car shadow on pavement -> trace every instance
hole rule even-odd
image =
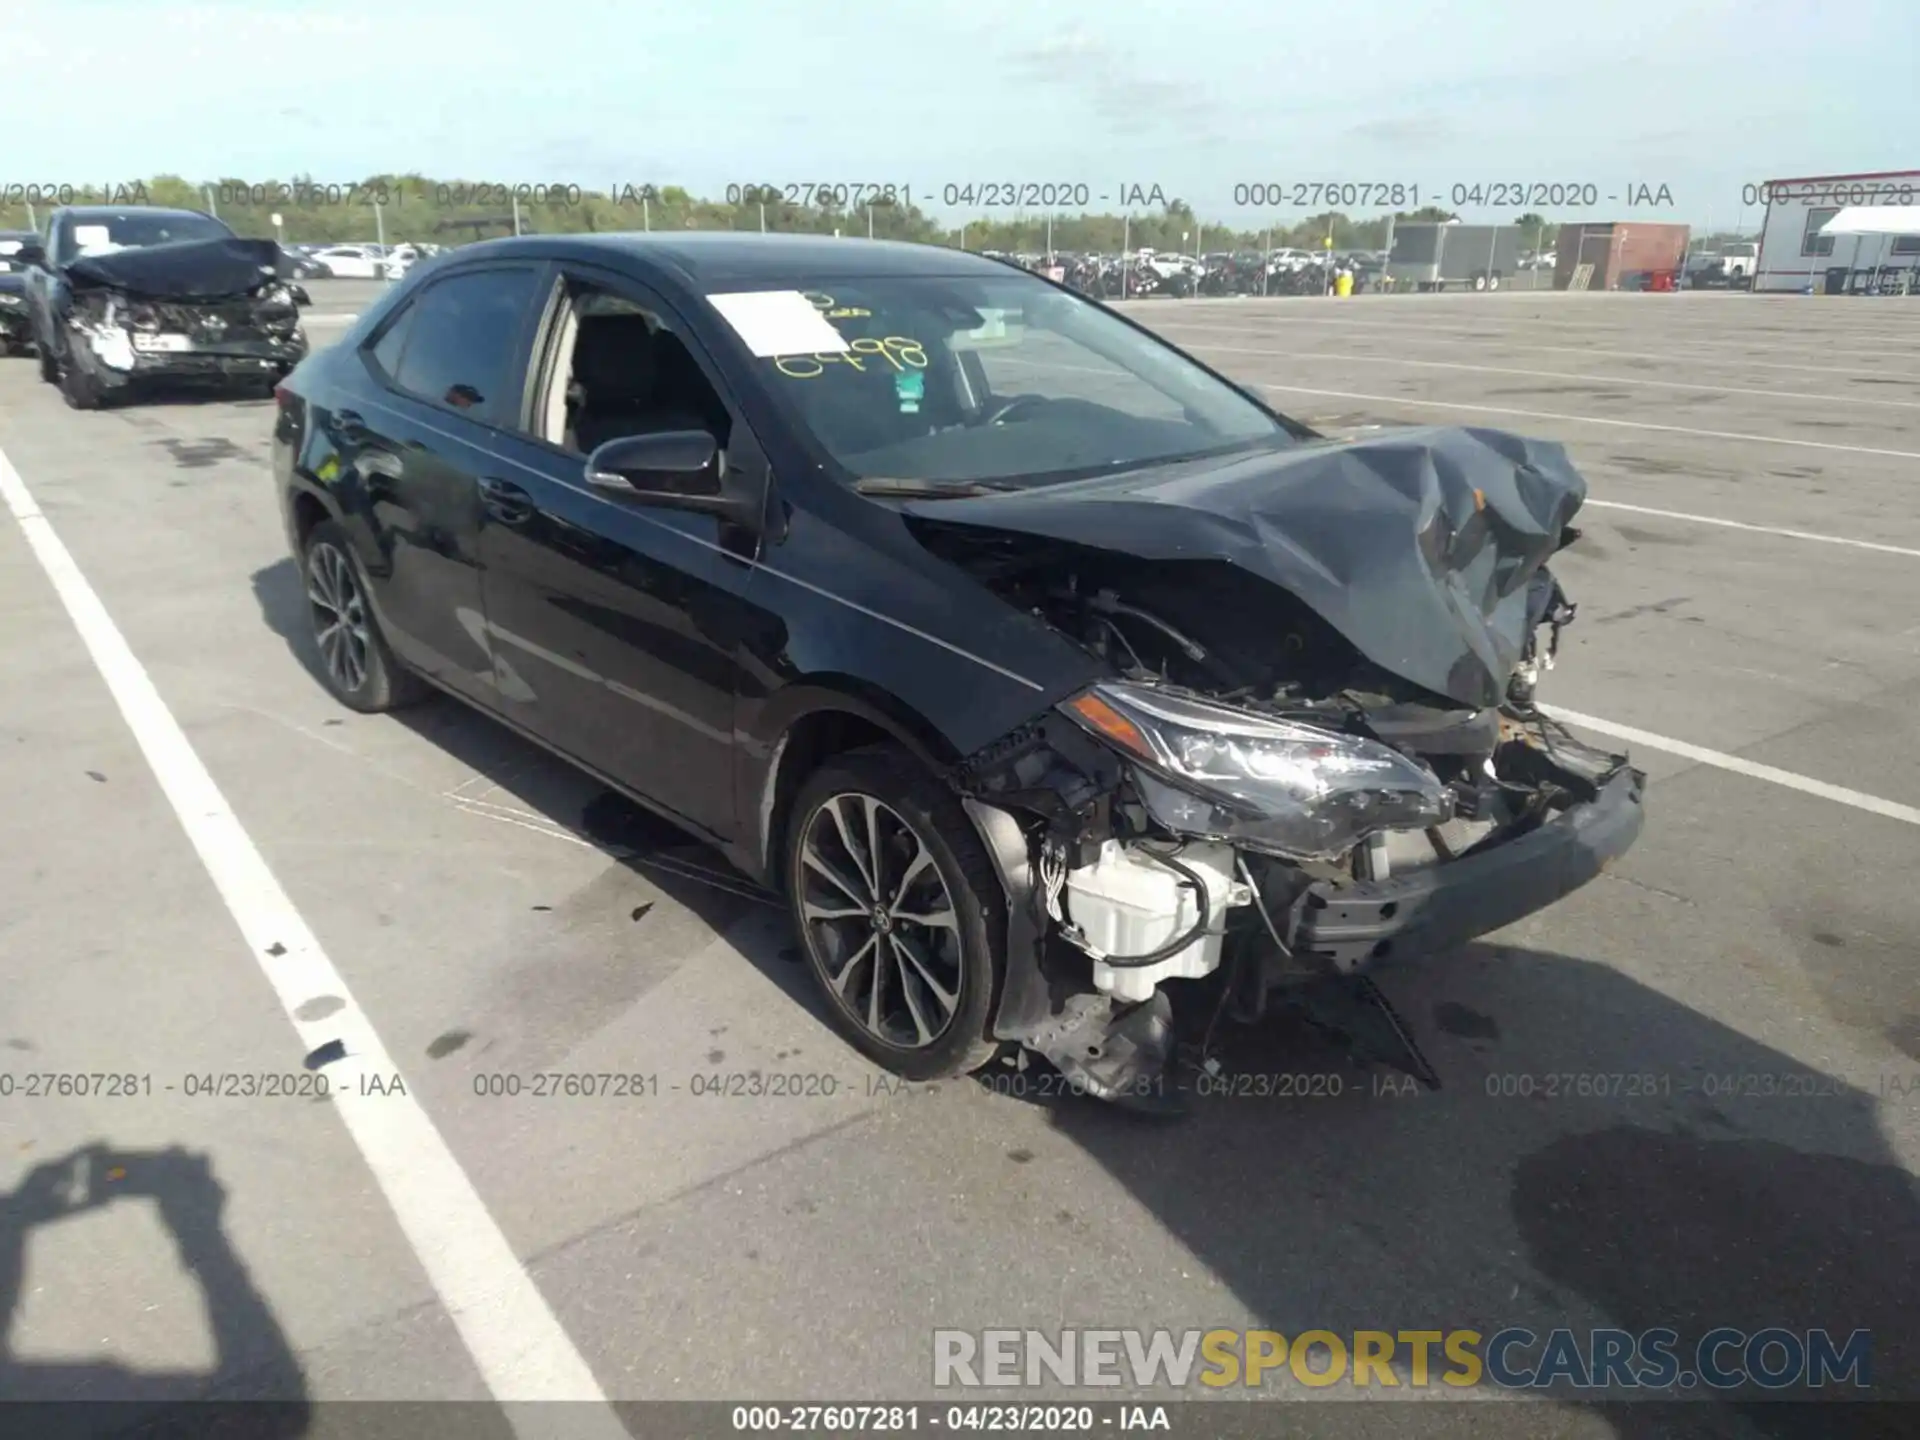
[[[711,847],[467,704],[436,693],[421,704],[391,713],[391,717],[485,778],[487,786],[474,792],[487,798],[459,802],[508,819],[526,815],[597,849],[636,874],[718,936],[737,932],[743,921],[760,914],[784,914],[784,903],[740,872]],[[321,660],[311,637],[307,603],[295,562],[285,558],[256,571],[251,580],[263,619],[283,639],[317,685],[324,686]],[[808,982],[798,949],[785,944],[744,946],[743,952],[780,988],[824,1021],[827,1008]]]
[[[1338,1040],[1287,1014],[1230,1034],[1220,1050],[1223,1076],[1323,1076],[1320,1098],[1279,1098],[1273,1082],[1195,1100],[1178,1125],[1144,1124],[1114,1109],[1067,1099],[1053,1105],[1053,1125],[1124,1184],[1261,1323],[1283,1333],[1526,1328],[1543,1340],[1555,1327],[1677,1330],[1676,1356],[1690,1372],[1697,1339],[1713,1328],[1827,1330],[1841,1346],[1854,1330],[1871,1331],[1871,1388],[1715,1391],[1702,1384],[1626,1403],[1617,1389],[1601,1403],[1564,1384],[1542,1396],[1586,1410],[1622,1440],[1721,1434],[1791,1439],[1920,1433],[1920,1196],[1881,1132],[1879,1091],[1846,1084],[1674,1001],[1610,966],[1568,955],[1481,943],[1380,978],[1443,1078],[1436,1093],[1390,1071],[1361,1068]],[[1562,1433],[1534,1406],[1477,1406],[1473,1435]],[[1299,1435],[1362,1433],[1334,1405],[1310,1407]],[[1890,1053],[1881,1085],[1914,1082]],[[1512,1352],[1522,1367],[1542,1358],[1538,1343]]]
[[[0,1193],[0,1402],[0,1432],[57,1440],[97,1435],[294,1437],[308,1435],[312,1418],[304,1372],[273,1312],[228,1239],[221,1218],[227,1196],[206,1155],[181,1149],[119,1150],[99,1141],[31,1168],[12,1191]],[[125,1201],[150,1201],[174,1239],[180,1266],[199,1283],[217,1359],[205,1373],[140,1371],[107,1359],[22,1360],[13,1349],[24,1287],[55,1292],[60,1277],[28,1274],[28,1242],[35,1231]]]

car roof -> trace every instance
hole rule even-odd
[[[460,258],[524,256],[552,259],[567,259],[668,272],[690,287],[702,290],[725,284],[774,284],[803,276],[811,279],[981,275],[1002,276],[1017,267],[970,252],[940,246],[859,238],[750,232],[653,232],[500,238],[460,247]]]

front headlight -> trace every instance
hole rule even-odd
[[[1122,682],[1097,684],[1060,706],[1063,713],[1139,762],[1133,778],[1152,819],[1176,833],[1223,837],[1260,849],[1304,859],[1335,859],[1378,830],[1428,828],[1452,817],[1452,795],[1428,769],[1381,743]]]

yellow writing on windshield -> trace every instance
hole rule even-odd
[[[827,352],[777,357],[775,364],[780,373],[795,379],[817,378],[825,373],[828,364],[845,364],[863,373],[868,359],[876,357],[892,365],[896,371],[927,368],[928,359],[922,342],[906,337],[890,336],[883,339],[862,338],[851,341],[849,352]]]

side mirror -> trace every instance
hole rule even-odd
[[[746,493],[728,472],[726,458],[715,436],[704,430],[682,430],[615,438],[596,448],[585,462],[586,481],[596,488],[665,507],[715,514],[741,525],[757,525],[760,496]]]
[[[312,302],[311,296],[304,286],[293,284],[288,286],[289,292],[296,306],[310,306]]]

